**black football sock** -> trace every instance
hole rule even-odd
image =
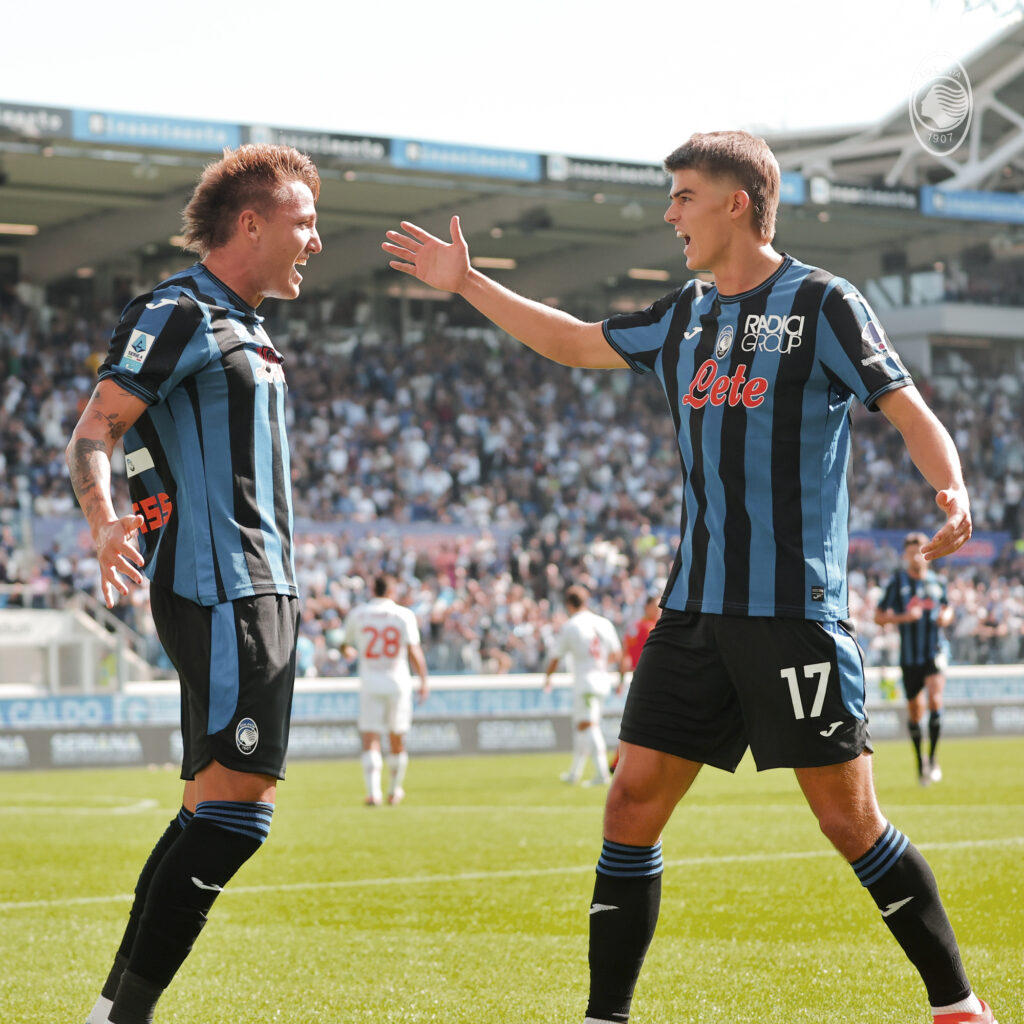
[[[882,835],[867,854],[850,864],[876,903],[887,926],[921,976],[932,1006],[944,1006],[956,1003],[970,995],[971,987],[964,969],[954,933],[942,903],[933,873],[922,855],[898,829],[888,823]]]
[[[941,733],[942,723],[942,711],[941,709],[930,712],[929,721],[930,760],[934,765],[935,759],[935,754]]]
[[[114,1004],[109,1013],[108,1020],[113,1024],[153,1024],[156,1003],[163,991],[162,987],[149,982],[135,974],[130,970],[125,970],[120,980]]]
[[[164,855],[182,833],[189,820],[194,816],[182,805],[177,816],[169,822],[167,827],[155,845],[141,871],[136,884],[134,898],[129,917],[118,951],[101,991],[101,996],[113,1002],[122,975],[126,968],[152,876]]]
[[[595,1020],[614,1022],[627,1022],[634,989],[648,948],[653,937],[659,913],[663,865],[660,841],[651,847],[628,846],[605,840],[599,861],[590,913],[590,942],[589,947],[590,993],[586,1016]]]
[[[913,744],[917,761],[918,773],[921,774],[923,770],[922,752],[921,748],[922,742],[922,730],[919,722],[910,721],[908,724],[908,731]]]
[[[215,898],[235,873],[258,849],[268,834],[274,805],[267,803],[209,801],[198,804],[195,816],[162,859],[154,873],[129,960],[108,1018],[112,1024],[149,1024],[157,1001],[187,956],[204,925]]]
[[[134,900],[129,915],[129,920],[120,944],[115,964],[104,990],[103,994],[112,999],[117,987],[115,979],[112,992],[106,991],[117,968],[118,959],[123,960],[122,971],[128,960],[144,907],[146,898],[152,878],[161,860],[173,844],[181,835],[194,814],[182,806],[177,816],[170,821],[165,831],[155,845],[140,874],[136,884]]]

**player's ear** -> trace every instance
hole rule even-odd
[[[236,230],[252,242],[258,241],[262,223],[259,214],[254,209],[244,209],[239,214],[236,223]]]
[[[733,192],[731,197],[730,216],[735,219],[743,216],[751,208],[751,202],[749,194],[745,189],[738,189]]]

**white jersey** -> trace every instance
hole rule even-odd
[[[575,687],[582,692],[606,696],[611,688],[611,657],[622,648],[614,626],[608,619],[583,608],[570,617],[560,631],[551,657],[564,658],[567,654],[571,659]]]
[[[363,692],[378,694],[395,694],[412,691],[412,679],[408,658],[410,645],[419,645],[420,637],[417,621],[412,611],[388,598],[373,598],[365,604],[355,608],[346,619],[344,644],[357,648],[359,655],[359,671]]]

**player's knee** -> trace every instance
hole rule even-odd
[[[840,807],[831,807],[818,814],[819,828],[841,855],[851,861],[862,855],[875,842],[884,826],[884,821],[871,814],[857,814]]]

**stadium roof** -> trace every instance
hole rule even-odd
[[[313,155],[324,179],[319,208],[325,252],[310,265],[306,289],[415,289],[415,283],[390,272],[379,246],[384,231],[404,218],[445,233],[451,213],[459,213],[474,257],[492,263],[488,272],[525,294],[571,304],[574,296],[631,294],[659,294],[685,274],[679,242],[663,222],[668,180],[657,166],[552,154],[517,153],[427,142],[275,127],[199,123],[138,115],[0,103],[0,256],[16,257],[22,278],[44,285],[79,276],[120,272],[137,281],[187,261],[171,241],[197,173],[226,146],[250,140],[289,141]],[[896,109],[888,118],[860,130],[823,130],[769,135],[786,177],[776,245],[810,262],[841,269],[856,281],[996,245],[1017,249],[1024,237],[1024,24],[1017,23],[963,63],[974,100],[968,135],[956,152],[935,155],[917,138],[907,97],[895,96]],[[1006,204],[969,203],[957,213],[928,198],[936,185],[949,194],[966,190],[1000,193]]]

